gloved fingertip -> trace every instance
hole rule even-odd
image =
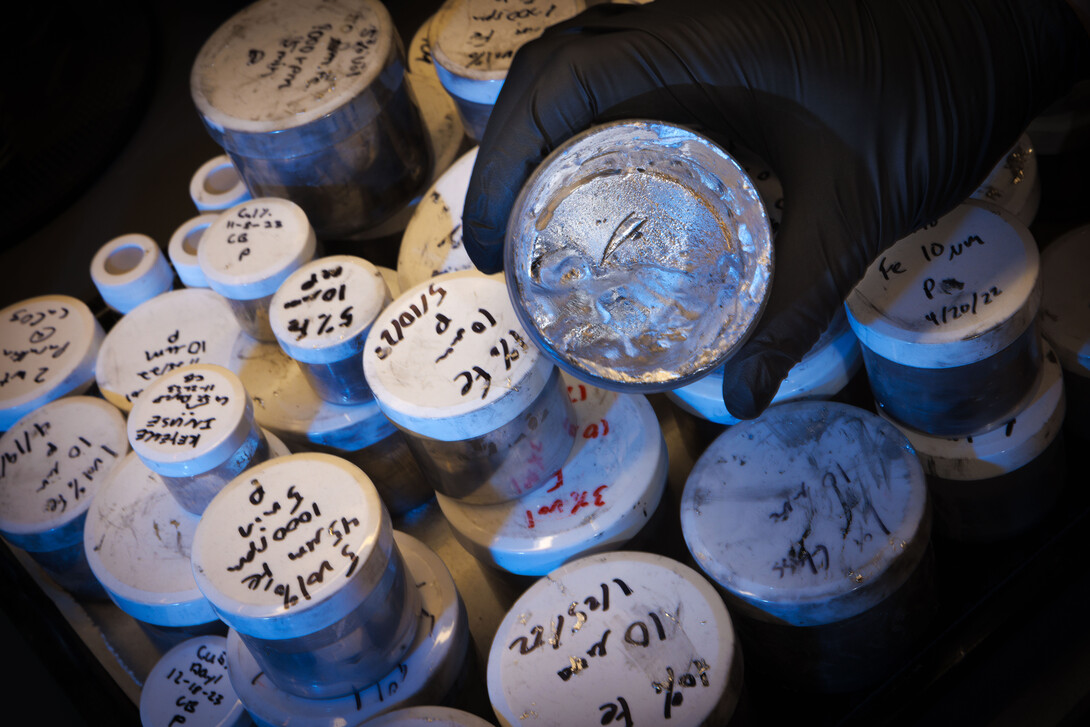
[[[466,251],[474,265],[478,270],[486,274],[491,274],[502,271],[504,266],[503,253],[503,238],[487,231],[483,231],[478,227],[467,222],[463,219],[462,241]]]
[[[747,420],[756,418],[770,405],[784,379],[794,364],[788,357],[775,349],[751,353],[743,357],[735,357],[724,364],[723,379],[723,399],[728,412],[734,417],[740,420]]]

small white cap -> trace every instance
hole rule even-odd
[[[190,219],[177,228],[171,237],[168,246],[168,256],[179,278],[185,286],[192,288],[208,288],[209,284],[200,268],[197,251],[204,232],[217,220],[218,214],[208,213]]]
[[[252,723],[229,678],[227,656],[227,640],[224,636],[207,635],[183,641],[163,655],[148,674],[141,692],[139,706],[141,722],[148,727],[156,727],[174,724],[184,724],[190,727],[245,727]]]
[[[307,382],[298,364],[284,353],[278,344],[258,342],[244,336],[228,367],[238,372],[254,403],[255,418],[260,425],[275,432],[290,442],[304,442],[347,452],[355,452],[385,439],[397,431],[373,399],[358,405],[338,405],[321,400]]]
[[[529,725],[552,727],[620,721],[627,712],[633,723],[692,725],[726,725],[737,704],[740,657],[731,619],[718,593],[699,573],[676,561],[648,553],[616,552],[589,556],[564,565],[532,585],[513,605],[499,626],[491,646],[487,668],[488,696],[501,726]]]
[[[436,277],[405,292],[384,311],[369,333],[363,356],[365,376],[383,412],[393,422],[412,433],[444,441],[460,441],[483,435],[509,422],[525,410],[545,387],[554,366],[532,344],[517,318],[502,281],[470,271]]]
[[[339,255],[314,260],[300,267],[283,282],[270,303],[270,325],[281,347],[291,358],[304,363],[332,363],[360,354],[373,321],[390,301],[391,296],[380,271],[371,263],[361,258],[345,255]]]
[[[0,439],[0,531],[7,540],[28,551],[53,550],[81,542],[84,516],[100,484],[128,452],[124,418],[116,408],[101,399],[84,396],[70,396],[48,403],[20,419]]]
[[[103,329],[85,303],[73,297],[61,295],[49,295],[27,299],[0,310],[0,339],[3,343],[4,355],[0,360],[0,431],[6,431],[22,417],[46,403],[66,395],[84,392],[94,380],[96,358],[104,336]]]
[[[371,592],[386,569],[391,554],[392,534],[389,516],[370,479],[358,467],[338,457],[314,452],[267,460],[235,478],[216,495],[203,514],[193,542],[193,572],[199,586],[226,624],[251,636],[266,639],[284,639],[308,635],[337,622],[353,611]],[[316,543],[313,558],[296,560],[291,557],[314,536],[314,527],[340,533]],[[315,570],[315,561],[330,566],[318,580],[300,587]],[[266,543],[259,559],[255,559],[254,542]]]
[[[223,154],[212,158],[201,166],[191,178],[189,191],[192,200],[199,212],[219,212],[251,199],[251,194],[229,156]]]
[[[92,279],[102,298],[111,308],[123,314],[128,312],[145,301],[171,289],[173,282],[173,269],[155,241],[143,234],[128,234],[113,239],[101,247],[92,259],[90,270]]]
[[[947,368],[970,364],[986,359],[1015,341],[1032,323],[1040,301],[1038,248],[1029,230],[1005,210],[972,199],[931,224],[897,242],[878,257],[846,300],[849,321],[861,343],[883,359],[918,368]]]
[[[1052,346],[1064,369],[1081,377],[1090,377],[1090,307],[1087,303],[1090,296],[1090,223],[1062,235],[1047,246],[1042,253],[1042,301],[1039,319],[1042,333]]]
[[[623,547],[652,517],[664,492],[668,466],[667,450],[656,415],[645,396],[617,394],[581,383],[565,375],[568,393],[573,403],[577,430],[575,444],[564,465],[547,484],[519,499],[493,505],[469,505],[437,493],[440,507],[461,545],[480,561],[520,575],[542,576],[576,557]]]
[[[475,269],[462,243],[462,211],[465,197],[478,149],[474,147],[455,162],[427,191],[418,205],[402,236],[397,263],[397,273],[401,290],[407,290],[436,276],[450,272]]]
[[[263,197],[244,202],[222,213],[205,232],[198,250],[199,264],[211,288],[228,298],[236,300],[253,300],[272,295],[290,274],[313,257],[316,245],[315,233],[301,207],[286,199]]]
[[[146,387],[159,376],[188,364],[203,362],[231,367],[233,350],[240,339],[251,340],[242,335],[240,326],[227,301],[219,294],[206,288],[193,288],[168,292],[146,302],[121,318],[106,336],[98,353],[94,375],[105,399],[127,413]]]
[[[774,396],[772,404],[811,398],[831,398],[843,389],[863,364],[859,342],[848,323],[844,311],[840,310],[829,327],[802,360],[791,369]],[[732,425],[740,422],[726,408],[723,398],[723,370],[721,366],[707,376],[688,385],[666,393],[668,398],[689,413],[720,424]]]
[[[254,431],[254,415],[250,398],[237,375],[222,366],[201,363],[182,367],[157,378],[135,403],[127,421],[128,438],[133,449],[147,466],[161,475],[172,477],[192,477],[215,469],[233,456]]]
[[[1043,363],[1032,393],[1026,405],[1004,424],[987,432],[966,437],[943,437],[921,432],[899,424],[890,419],[880,407],[878,413],[888,419],[907,437],[928,474],[951,481],[973,481],[993,478],[1018,469],[1041,455],[1061,432],[1066,410],[1062,369],[1058,360],[1047,345],[1043,343]]]
[[[382,679],[349,696],[329,699],[307,699],[279,690],[263,672],[235,630],[228,634],[228,659],[232,681],[245,705],[255,719],[266,724],[289,724],[295,727],[328,727],[339,724],[360,724],[370,718],[401,707],[442,702],[462,672],[469,641],[469,630],[465,609],[452,577],[441,559],[423,543],[400,532],[394,532],[395,542],[404,559],[410,577],[417,585],[421,599],[421,615],[415,638],[400,666]]]
[[[778,622],[805,627],[839,622],[875,606],[901,585],[919,562],[929,539],[926,480],[920,464],[906,438],[892,425],[868,411],[832,402],[793,402],[770,408],[760,417],[730,427],[713,442],[692,468],[683,492],[680,517],[684,538],[698,565],[727,592]]]

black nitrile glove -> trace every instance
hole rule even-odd
[[[1064,0],[660,0],[645,6],[601,5],[553,28],[518,52],[489,122],[470,183],[463,213],[465,247],[476,265],[486,273],[502,269],[504,234],[510,211],[524,181],[548,153],[571,136],[596,123],[627,118],[651,118],[687,125],[723,142],[740,143],[767,161],[782,182],[786,208],[775,241],[775,269],[772,291],[761,320],[746,344],[724,366],[724,399],[732,415],[752,419],[768,405],[787,372],[809,350],[879,251],[965,200],[1045,106],[1065,94],[1090,66],[1090,38]]]

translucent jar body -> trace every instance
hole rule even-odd
[[[575,419],[567,392],[555,366],[550,378],[530,406],[513,419],[491,431],[473,438],[455,441],[444,441],[406,432],[409,447],[432,486],[446,496],[472,504],[490,504],[512,500],[535,489],[563,465],[573,445],[575,436]]]
[[[160,476],[173,497],[186,510],[197,515],[202,514],[216,494],[228,483],[248,468],[265,461],[270,457],[269,444],[261,429],[255,424],[245,442],[225,461],[208,471],[186,477]]]
[[[385,570],[375,586],[353,611],[337,622],[304,636],[282,639],[264,639],[239,633],[250,652],[272,682],[285,692],[307,698],[322,699],[343,696],[359,691],[394,670],[415,638],[420,609],[420,598],[415,585],[407,575],[405,564],[398,549],[393,546]]]
[[[247,300],[229,298],[225,297],[240,326],[244,332],[256,340],[266,342],[276,342],[269,320],[269,307],[272,297],[272,293],[263,297]]]
[[[340,405],[349,405],[365,403],[373,399],[373,394],[364,376],[361,355],[356,353],[344,359],[327,363],[314,363],[298,362],[301,370],[307,382],[318,396],[325,401]]]

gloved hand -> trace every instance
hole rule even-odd
[[[776,237],[774,283],[764,314],[749,340],[724,366],[724,400],[733,415],[752,419],[768,405],[786,374],[812,346],[871,262],[889,245],[965,200],[1047,104],[1060,97],[1090,68],[1090,37],[1063,0],[661,0],[646,6],[601,5],[551,29],[517,53],[487,127],[465,201],[462,227],[467,251],[480,270],[494,272],[502,268],[504,234],[510,211],[524,181],[552,149],[592,124],[626,118],[652,118],[686,125],[726,144],[740,143],[768,162],[783,184],[785,211]]]

